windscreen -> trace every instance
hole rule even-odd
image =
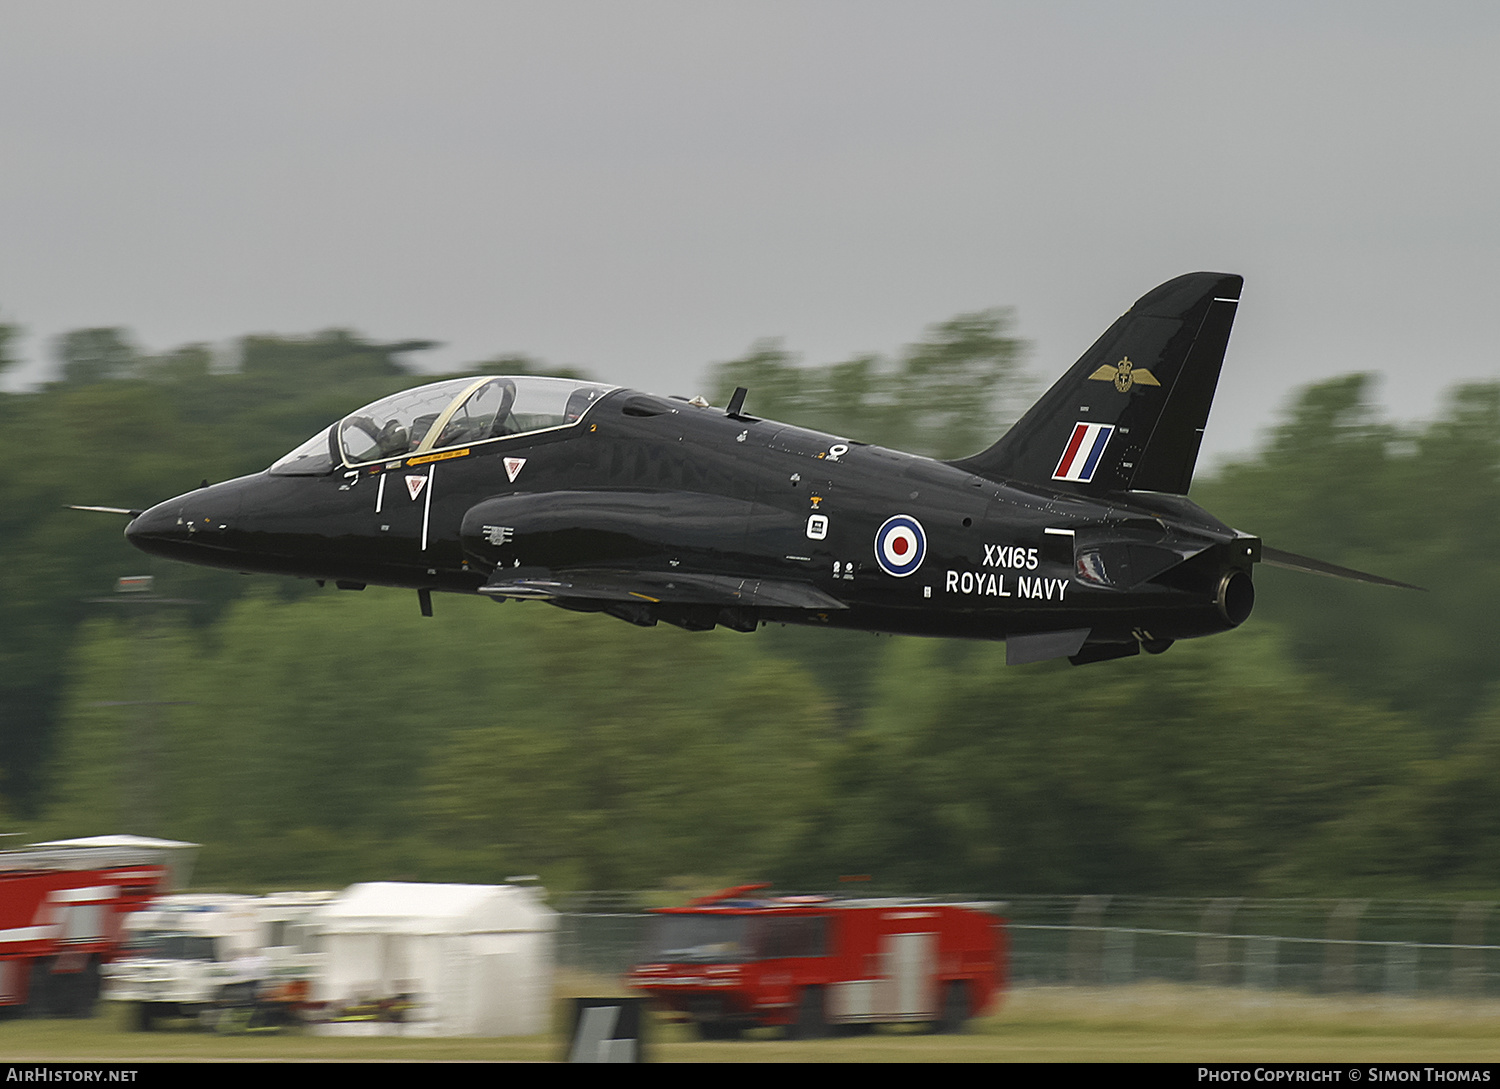
[[[338,449],[345,464],[357,465],[539,432],[577,423],[597,399],[615,387],[573,380],[526,376],[488,376],[443,381],[392,395],[346,416],[337,426]]]
[[[796,957],[813,957],[827,955],[828,917],[811,915],[761,916],[673,913],[656,916],[652,921],[648,935],[648,961],[664,963],[714,962],[727,963]]]
[[[133,936],[126,945],[125,955],[158,959],[216,961],[215,939],[210,936],[177,932],[149,931]]]

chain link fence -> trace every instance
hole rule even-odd
[[[1500,997],[1500,903],[1354,900],[1182,899],[1150,897],[977,897],[965,896],[920,898],[996,902],[1009,922],[1011,985],[1105,986],[1157,981],[1315,993],[1363,993],[1399,996]],[[569,896],[560,903],[559,956],[561,966],[597,975],[619,976],[635,961],[643,944],[648,898],[642,893],[592,893]]]

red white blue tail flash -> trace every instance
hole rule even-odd
[[[1115,429],[1113,425],[1077,422],[1064,452],[1051,479],[1087,483],[1092,481],[1106,447]]]

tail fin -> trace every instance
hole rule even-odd
[[[993,447],[954,464],[977,474],[1043,484],[1086,494],[1135,489],[1184,494],[1189,488],[1243,282],[1239,275],[1199,272],[1178,277],[1145,294],[1078,361]]]

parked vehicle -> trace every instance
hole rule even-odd
[[[90,1017],[100,994],[101,976],[126,942],[126,919],[170,887],[171,867],[163,852],[191,845],[122,837],[103,837],[92,840],[62,841],[0,851],[0,1015]]]
[[[732,1038],[751,1026],[783,1026],[793,1038],[816,1037],[834,1031],[858,1031],[872,1025],[926,1022],[939,1031],[958,1032],[969,1019],[991,1009],[1004,985],[1007,947],[1003,921],[983,905],[899,899],[836,899],[824,896],[756,896],[765,884],[732,888],[686,905],[653,911],[646,955],[627,975],[627,984],[693,1023],[705,1039]]]
[[[299,1022],[320,963],[319,937],[313,915],[332,897],[332,893],[283,893],[264,896],[204,894],[165,897],[129,920],[129,939],[123,955],[107,969],[106,998],[131,1004],[131,1025],[142,1032],[154,1029],[163,1018],[192,1018],[207,1027],[228,1031],[275,1027]]]

